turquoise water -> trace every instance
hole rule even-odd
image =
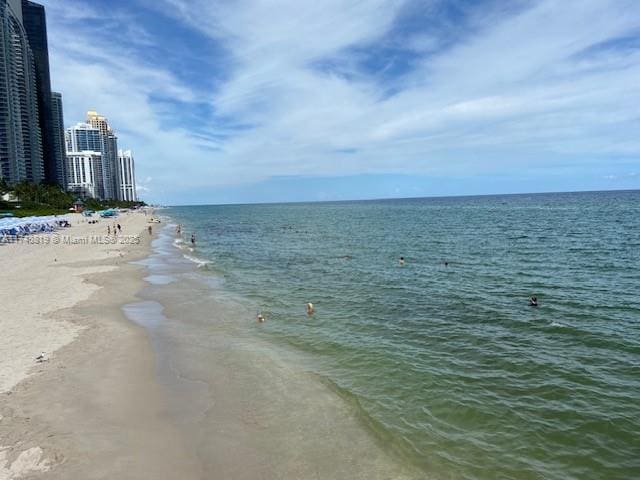
[[[307,367],[347,401],[358,404],[367,427],[401,460],[412,463],[434,478],[486,479],[633,479],[640,475],[640,191],[299,204],[177,207],[164,211],[177,223],[182,223],[185,241],[195,231],[198,245],[189,255],[211,263],[200,273],[223,279],[223,286],[268,318],[254,334],[305,356]],[[308,319],[303,305],[313,301],[317,314]],[[537,294],[540,308],[528,307],[528,296]]]

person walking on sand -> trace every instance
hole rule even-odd
[[[148,227],[148,231],[149,235],[152,235],[152,227],[150,224]]]
[[[117,224],[118,233],[121,233],[121,225],[119,224]]]
[[[109,224],[107,227],[107,234],[109,235],[111,234],[111,230]]]

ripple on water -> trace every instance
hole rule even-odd
[[[640,430],[640,302],[636,299],[640,276],[640,217],[640,192],[598,193],[409,200],[321,204],[197,207],[169,211],[180,223],[198,231],[198,257],[211,260],[224,279],[224,288],[244,297],[248,303],[269,313],[269,319],[258,335],[307,355],[309,369],[324,378],[340,395],[358,403],[371,429],[404,456],[439,478],[598,479],[625,480],[638,476],[640,452],[637,434]],[[307,319],[302,306],[310,300],[317,306],[316,315]],[[542,303],[538,310],[527,307],[528,296],[536,294]],[[400,255],[408,260],[404,268],[397,265]]]

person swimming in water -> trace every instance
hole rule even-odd
[[[405,261],[404,257],[401,256],[399,260],[399,262],[400,266],[404,266],[405,265]]]
[[[266,319],[265,318],[261,313],[258,313],[257,316],[257,322],[260,323],[264,323]]]
[[[538,301],[537,296],[531,296],[529,300],[529,306],[536,307],[538,306]]]
[[[308,316],[313,316],[315,312],[315,308],[313,304],[314,303],[307,303],[306,306],[306,311]]]

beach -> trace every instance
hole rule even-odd
[[[114,221],[104,219],[96,224],[87,224],[88,218],[76,214],[65,216],[71,219],[72,227],[59,229],[55,232],[26,236],[13,243],[3,243],[0,249],[0,256],[3,267],[3,275],[1,279],[2,302],[5,312],[17,312],[9,318],[3,318],[3,333],[0,350],[3,360],[0,370],[0,392],[8,391],[26,376],[33,363],[33,357],[43,351],[51,353],[69,343],[79,335],[85,327],[81,324],[73,321],[73,313],[69,312],[54,322],[46,321],[52,313],[71,307],[88,298],[99,289],[97,284],[85,280],[88,275],[114,271],[133,256],[140,255],[148,241],[142,234],[145,227],[144,215],[121,216],[117,220],[130,235],[121,234],[121,239],[107,235],[107,227],[111,228]],[[134,239],[139,236],[139,243]]]
[[[113,219],[88,226],[83,218],[73,216],[72,227],[58,230],[59,244],[20,243],[0,246],[2,308],[11,315],[1,316],[0,478],[123,479],[407,479],[628,479],[637,468],[638,392],[637,278],[638,191],[302,204],[173,207],[162,210],[163,220],[149,237],[145,215],[120,215],[123,243],[72,242],[105,234]],[[544,215],[553,228],[528,224],[527,218]],[[540,299],[538,309],[526,303],[533,293]],[[314,303],[315,314],[307,315],[306,302]],[[49,359],[37,364],[40,351]]]
[[[207,287],[191,278],[197,266],[174,247],[174,226],[154,224],[154,237],[147,234],[147,216],[129,213],[91,226],[80,216],[72,216],[72,227],[0,247],[0,258],[8,274],[2,278],[3,309],[13,314],[2,318],[2,389],[0,407],[0,480],[28,478],[81,479],[321,478],[398,479],[417,478],[388,458],[383,445],[366,432],[357,404],[343,401],[332,389],[272,350],[268,345],[246,336],[256,324],[252,313],[234,301],[210,298]],[[115,222],[122,224],[121,242],[99,240]],[[35,360],[42,351],[46,358],[42,363]],[[170,275],[165,269],[168,261],[173,262]],[[160,302],[153,299],[162,287]]]
[[[60,229],[54,234],[33,235],[19,242],[0,246],[0,261],[4,267],[0,285],[3,313],[0,323],[0,391],[0,480],[30,477],[42,473],[45,478],[176,478],[176,472],[189,472],[188,455],[180,451],[178,435],[163,416],[164,408],[154,374],[154,357],[144,331],[123,317],[121,308],[142,286],[143,268],[128,263],[146,255],[150,245],[146,215],[131,213],[89,224],[81,215],[70,215],[72,227]],[[107,226],[113,227],[116,222],[123,228],[118,238],[107,237]],[[35,359],[43,351],[46,360],[38,364]]]

